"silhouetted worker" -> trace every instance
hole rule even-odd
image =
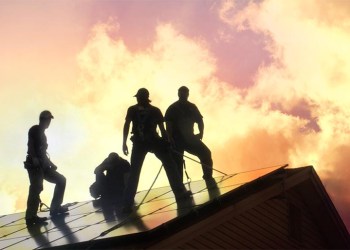
[[[123,151],[125,155],[128,155],[127,139],[129,132],[130,123],[132,122],[132,134],[131,141],[133,142],[133,146],[131,156],[131,168],[129,178],[124,195],[124,205],[123,212],[131,212],[134,203],[134,199],[137,189],[142,165],[144,161],[146,154],[150,152],[154,153],[157,158],[160,159],[164,167],[171,187],[175,195],[176,200],[186,199],[191,197],[191,192],[187,190],[182,182],[175,163],[172,157],[164,125],[164,119],[160,109],[150,104],[148,89],[140,88],[135,96],[137,99],[137,104],[128,108],[123,131]],[[157,132],[157,126],[161,130],[162,139]]]
[[[203,118],[196,105],[188,101],[189,93],[189,89],[185,86],[183,86],[178,89],[178,94],[179,100],[169,106],[165,114],[166,125],[169,138],[174,147],[174,158],[177,164],[181,179],[183,175],[183,165],[184,161],[183,158],[184,150],[198,157],[202,165],[203,177],[207,184],[211,185],[215,182],[212,176],[213,168],[213,163],[210,150],[202,141],[204,130]],[[198,126],[199,134],[195,135],[194,132],[194,125],[196,122]]]
[[[126,175],[130,170],[130,165],[128,161],[122,158],[116,153],[112,151],[108,156],[100,165],[96,167],[94,172],[96,176],[96,191],[95,198],[101,197],[101,201],[114,204],[121,204],[122,199],[125,186],[125,179]]]
[[[44,217],[38,217],[37,214],[40,202],[40,194],[43,189],[43,180],[56,184],[55,186],[53,198],[50,207],[50,215],[55,216],[66,213],[68,209],[61,206],[65,190],[66,182],[66,178],[55,170],[57,170],[57,166],[51,162],[46,151],[48,147],[45,131],[49,126],[53,117],[50,111],[45,110],[40,113],[39,120],[39,125],[35,125],[31,127],[28,133],[28,148],[26,160],[24,163],[29,175],[30,184],[25,219],[28,226],[42,223],[48,218]]]

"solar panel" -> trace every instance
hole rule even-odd
[[[41,212],[37,215],[49,217],[47,225],[30,227],[25,226],[24,213],[19,213],[8,215],[0,216],[0,249],[37,249],[58,246],[62,246],[82,242],[94,242],[95,240],[134,234],[148,231],[177,218],[187,214],[194,209],[205,205],[212,200],[218,198],[222,195],[265,175],[279,168],[278,166],[236,174],[214,177],[218,187],[208,189],[203,180],[194,181],[186,184],[186,188],[191,190],[193,194],[193,200],[177,204],[170,187],[162,187],[138,192],[135,198],[135,205],[138,206],[138,210],[130,215],[124,215],[117,209],[111,206],[96,206],[92,201],[88,201],[69,204],[69,214],[55,218],[50,218],[47,212]]]

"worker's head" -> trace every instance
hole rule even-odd
[[[189,89],[185,86],[183,86],[179,88],[178,91],[178,96],[180,101],[187,101],[189,96]]]
[[[119,155],[117,153],[113,152],[111,152],[108,156],[107,160],[108,159],[110,161],[114,161],[119,159]]]
[[[45,128],[48,128],[51,122],[51,118],[52,119],[54,118],[51,112],[47,110],[45,110],[41,112],[39,116],[39,124]]]
[[[147,104],[151,102],[151,100],[149,100],[149,91],[145,88],[140,88],[134,96],[135,97],[137,98],[137,102],[140,104]]]

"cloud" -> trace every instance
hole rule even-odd
[[[269,63],[256,63],[254,81],[244,88],[237,88],[218,77],[219,61],[207,39],[202,36],[190,37],[170,22],[158,22],[153,37],[142,49],[132,49],[120,32],[121,26],[116,19],[111,18],[94,26],[86,43],[77,56],[79,81],[47,85],[40,81],[31,80],[29,84],[20,87],[26,92],[15,93],[16,89],[9,86],[0,94],[5,104],[0,108],[8,118],[2,124],[0,133],[4,135],[1,146],[9,157],[26,151],[26,134],[29,127],[37,122],[37,114],[33,114],[33,110],[49,108],[56,117],[47,132],[50,156],[68,180],[65,202],[89,199],[88,187],[93,181],[93,170],[112,150],[121,154],[122,130],[127,108],[136,102],[133,96],[141,86],[149,89],[152,103],[164,112],[171,103],[177,100],[177,90],[182,84],[190,87],[190,100],[198,106],[204,117],[205,124],[204,141],[212,150],[215,168],[226,173],[233,173],[258,168],[288,163],[293,167],[314,165],[337,205],[341,206],[341,211],[348,211],[348,197],[335,195],[338,190],[348,190],[346,166],[350,133],[349,120],[349,101],[345,93],[349,93],[349,46],[348,17],[344,11],[349,5],[336,1],[331,3],[311,1],[223,1],[216,12],[224,26],[218,28],[226,46],[238,40],[240,34],[245,34],[244,39],[259,38],[259,51],[269,52]],[[140,189],[148,189],[161,164],[151,153],[146,159],[141,175]],[[24,209],[25,202],[10,201],[16,197],[25,201],[18,190],[27,190],[27,182],[23,181],[17,191],[10,190],[11,183],[4,181],[1,186],[11,207],[16,204],[17,209]],[[12,166],[24,181],[27,177],[22,168],[23,159],[8,157],[5,169]],[[199,165],[187,159],[187,169],[192,179],[200,179],[202,175]],[[16,93],[20,101],[22,109],[16,113],[11,112],[12,100]],[[43,197],[47,202],[52,197],[52,185],[45,185]],[[163,172],[156,185],[169,185]],[[321,19],[324,6],[331,8],[326,20]],[[7,143],[15,139],[19,143],[7,148]],[[235,58],[244,58],[244,53],[236,53]],[[345,174],[341,177],[337,177],[338,170]],[[343,19],[334,17],[339,14]]]
[[[140,87],[147,87],[150,91],[150,98],[153,104],[161,109],[163,113],[170,104],[177,100],[177,89],[182,85],[189,86],[193,95],[193,100],[203,102],[207,108],[213,109],[212,104],[222,95],[225,88],[221,87],[213,88],[217,80],[213,78],[216,68],[214,57],[207,48],[204,41],[187,37],[182,34],[169,23],[161,23],[157,26],[154,41],[148,49],[141,51],[131,51],[118,32],[119,25],[115,19],[110,19],[106,22],[96,24],[92,30],[90,38],[77,57],[80,73],[79,80],[72,90],[70,99],[72,107],[69,124],[75,123],[75,126],[68,125],[60,131],[50,132],[51,138],[57,134],[68,133],[68,128],[73,130],[72,135],[81,134],[76,138],[69,137],[76,143],[70,156],[59,155],[58,159],[63,162],[62,166],[76,166],[74,170],[65,168],[65,173],[71,178],[80,172],[87,181],[81,181],[80,185],[82,189],[69,197],[88,197],[87,187],[91,184],[93,176],[93,170],[112,150],[121,154],[122,130],[127,108],[137,102],[133,96]],[[155,166],[160,166],[160,162],[150,153],[145,162],[140,183],[140,189],[147,189],[155,176]],[[164,174],[158,181],[156,185],[169,185]],[[209,95],[202,99],[200,94],[206,91],[216,95],[216,99]],[[61,139],[61,143],[71,143]],[[77,113],[77,117],[73,117],[73,113]],[[59,142],[56,147],[60,146]]]
[[[199,93],[205,89],[209,90],[210,82],[215,70],[215,59],[206,46],[205,42],[199,39],[192,39],[183,35],[169,23],[161,23],[155,28],[156,34],[150,47],[142,51],[131,51],[119,35],[119,25],[114,18],[107,21],[98,23],[92,28],[90,38],[77,56],[77,61],[79,69],[79,79],[76,83],[68,82],[53,86],[40,81],[36,82],[30,81],[28,85],[20,87],[25,91],[18,94],[22,109],[13,113],[9,107],[18,88],[9,86],[2,93],[4,104],[2,108],[8,116],[1,126],[1,134],[4,135],[1,145],[6,151],[8,158],[3,165],[4,172],[9,168],[21,177],[20,184],[13,190],[15,178],[8,175],[2,179],[1,190],[23,201],[17,203],[13,200],[11,204],[16,204],[16,210],[24,210],[25,206],[26,194],[23,190],[27,190],[29,185],[23,165],[26,149],[27,132],[30,127],[38,122],[38,115],[42,109],[49,109],[54,114],[55,118],[46,132],[49,145],[48,151],[52,160],[58,167],[59,172],[67,177],[67,191],[65,195],[65,201],[72,201],[90,199],[88,188],[94,180],[93,170],[112,150],[121,154],[122,138],[122,130],[127,108],[136,102],[134,95],[140,87],[146,87],[150,90],[153,103],[162,109],[163,114],[170,103],[176,100],[178,87],[184,84],[189,86],[193,94],[194,99],[200,99]],[[160,162],[152,155],[146,158],[140,189],[145,189],[149,187],[155,174],[154,166],[160,166]],[[46,183],[44,191],[41,196],[44,202],[49,203],[52,196],[52,185]],[[8,142],[13,142],[14,138],[19,142],[15,144],[21,146],[11,149],[7,146]],[[164,173],[156,185],[168,185]],[[212,101],[210,97],[206,97],[206,101]],[[33,109],[38,112],[33,114]]]
[[[177,99],[177,89],[182,85],[187,85],[190,89],[190,100],[197,104],[204,116],[205,122],[205,141],[212,150],[216,167],[229,173],[237,171],[287,163],[291,159],[290,152],[299,150],[295,138],[300,138],[299,143],[303,141],[300,130],[309,121],[275,110],[270,110],[268,105],[256,105],[257,100],[246,99],[244,91],[235,88],[225,82],[220,81],[216,76],[216,61],[205,42],[197,39],[192,39],[183,35],[169,23],[159,24],[156,29],[156,34],[153,44],[146,51],[131,52],[121,38],[117,34],[114,38],[109,34],[110,26],[115,24],[113,20],[107,25],[102,25],[95,28],[91,38],[78,57],[82,75],[80,83],[82,90],[76,102],[85,106],[84,110],[91,121],[86,123],[92,126],[88,130],[97,132],[98,126],[102,132],[96,140],[92,134],[91,139],[95,141],[105,141],[104,146],[112,142],[106,142],[114,132],[117,139],[112,143],[118,147],[121,141],[121,132],[127,107],[135,103],[133,96],[139,87],[146,87],[150,90],[152,103],[160,108],[164,112],[169,105]],[[190,171],[193,179],[201,178],[202,174],[198,171],[199,165],[189,161]],[[150,165],[156,165],[160,163],[153,157],[149,155],[150,160],[145,162],[144,170]],[[146,187],[144,183],[147,171],[141,177],[141,186]],[[96,120],[100,121],[96,125],[92,125]],[[162,179],[161,183],[166,184],[166,180]],[[227,162],[228,157],[230,163],[228,168]]]
[[[350,177],[348,172],[344,167],[348,161],[347,157],[350,138],[350,101],[346,94],[350,92],[350,61],[348,57],[350,50],[348,45],[350,41],[349,28],[350,18],[347,12],[350,6],[347,1],[283,1],[279,2],[266,0],[259,2],[251,1],[241,8],[237,8],[236,1],[223,1],[218,13],[224,23],[240,30],[250,30],[269,37],[265,45],[274,60],[271,64],[261,66],[255,77],[254,86],[248,90],[245,100],[259,107],[265,106],[269,113],[277,111],[303,121],[298,126],[291,124],[286,129],[293,135],[278,137],[277,134],[286,135],[287,131],[278,130],[268,137],[275,140],[282,152],[275,154],[277,158],[284,155],[294,167],[302,163],[313,164],[326,184],[326,188],[344,217],[349,208],[349,187],[346,180]],[[274,127],[271,119],[270,127]],[[349,227],[349,217],[346,221]],[[283,145],[283,141],[289,142]],[[255,134],[254,130],[250,131]]]

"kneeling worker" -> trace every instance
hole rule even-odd
[[[114,204],[120,204],[123,194],[125,186],[125,179],[126,175],[130,170],[130,165],[128,161],[122,158],[116,153],[112,152],[100,165],[96,167],[94,172],[96,176],[96,181],[90,189],[91,194],[95,199],[100,197],[102,202],[106,202]]]

